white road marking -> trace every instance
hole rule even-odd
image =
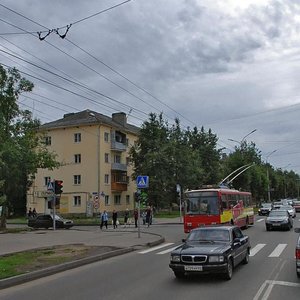
[[[166,243],[158,246],[154,247],[153,247],[149,249],[138,252],[139,254],[143,254],[148,253],[162,248],[175,244],[173,243]]]
[[[162,251],[156,254],[160,255],[168,253],[172,251],[178,247],[182,245],[177,245],[177,246],[170,248],[166,250]]]
[[[259,223],[257,222],[261,222],[265,220],[263,217],[262,219],[259,219],[255,222]]]
[[[266,246],[266,244],[257,244],[255,247],[250,250],[250,255],[248,256],[253,256],[257,254],[260,250]]]
[[[278,245],[269,256],[270,257],[279,257],[280,255],[286,247],[288,245],[286,244],[278,244]]]

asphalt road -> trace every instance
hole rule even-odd
[[[263,221],[264,217],[258,217],[254,226],[244,231],[244,234],[248,234],[251,240],[252,250],[249,264],[240,266],[235,269],[232,280],[226,281],[220,276],[194,276],[181,281],[176,279],[168,266],[169,260],[169,249],[181,243],[181,239],[185,237],[182,225],[170,225],[154,226],[149,230],[162,234],[166,239],[166,243],[159,249],[140,250],[64,272],[0,291],[0,300],[55,299],[70,299],[75,300],[80,299],[131,300],[170,299],[174,300],[191,299],[210,299],[276,300],[283,299],[298,300],[300,296],[300,282],[295,273],[294,251],[297,234],[292,231],[278,231],[266,232]],[[300,227],[299,214],[293,225]]]

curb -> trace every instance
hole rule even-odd
[[[105,253],[88,257],[81,259],[50,267],[41,270],[35,271],[25,274],[23,274],[8,278],[0,280],[0,290],[3,289],[24,283],[61,272],[79,267],[85,265],[106,259],[116,256],[124,254],[135,251],[139,245],[129,247],[115,250]],[[165,238],[159,235],[161,237],[156,241],[150,242],[143,245],[147,247],[152,247],[160,244],[164,242]],[[152,235],[157,235],[156,233]]]

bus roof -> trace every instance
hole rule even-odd
[[[219,192],[225,194],[252,194],[249,192],[245,191],[241,191],[233,189],[225,188],[203,188],[201,189],[189,190],[185,191],[185,193],[200,192]]]

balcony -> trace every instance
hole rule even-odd
[[[111,190],[113,191],[120,192],[127,191],[127,182],[112,182],[111,185]]]
[[[111,169],[117,171],[122,171],[126,172],[127,170],[127,166],[126,164],[116,163],[112,163],[111,165]]]
[[[119,151],[121,152],[126,151],[126,144],[119,142],[115,141],[111,141],[111,150],[115,151]]]

